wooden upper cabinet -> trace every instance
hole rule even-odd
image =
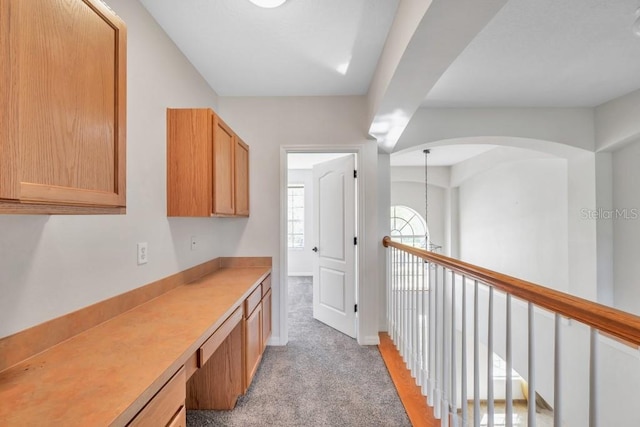
[[[124,23],[98,0],[2,0],[0,4],[0,144],[0,213],[123,213],[126,202],[125,190],[126,84],[126,29]]]
[[[234,176],[235,198],[235,214],[239,216],[249,216],[250,209],[249,208],[249,147],[240,138],[236,138],[235,147],[235,171]]]
[[[249,178],[248,173],[249,147],[237,137],[231,128],[210,109],[167,109],[167,216],[249,216]]]
[[[231,215],[235,214],[235,203],[234,182],[235,160],[234,156],[235,146],[235,137],[233,132],[215,113],[213,116],[213,127],[214,131],[213,144],[213,180],[214,184],[213,195],[213,213],[221,215]]]

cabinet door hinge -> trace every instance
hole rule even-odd
[[[358,178],[357,177],[358,173],[357,175],[357,170],[354,170],[354,178]]]
[[[354,306],[354,312],[356,312],[357,314],[358,310],[358,306],[356,303]]]
[[[354,237],[354,245],[357,245],[358,244],[358,240],[357,237]]]

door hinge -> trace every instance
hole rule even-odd
[[[354,178],[358,178],[357,177],[358,173],[357,175],[357,170],[354,170]]]
[[[354,245],[357,245],[358,243],[357,237],[354,237]]]
[[[358,310],[358,306],[356,303],[354,306],[354,312],[356,312],[357,314]]]

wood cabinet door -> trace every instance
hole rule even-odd
[[[213,215],[232,215],[235,213],[234,196],[234,158],[235,136],[233,132],[215,113],[213,116],[213,178]]]
[[[249,387],[253,377],[259,365],[261,359],[262,351],[261,333],[262,331],[262,314],[261,305],[258,305],[251,315],[246,319],[245,326],[245,392]]]
[[[212,153],[212,111],[208,109],[167,109],[167,216],[189,216],[210,217],[213,211],[212,204],[212,167],[211,163]]]
[[[116,207],[125,207],[126,65],[126,31],[124,23],[98,0],[8,0],[0,2],[0,78],[3,82],[0,87],[0,199],[22,203]]]
[[[272,321],[271,317],[272,299],[272,292],[270,288],[265,295],[262,300],[262,352],[266,348],[268,339],[270,338],[272,331]]]
[[[239,216],[249,216],[249,146],[243,142],[240,138],[236,137],[235,151],[234,155],[235,159],[235,214]]]

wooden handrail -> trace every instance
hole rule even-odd
[[[620,339],[636,347],[640,346],[640,317],[620,310],[542,286],[442,255],[392,241],[387,235],[382,242],[385,247],[394,247],[428,261],[444,266],[449,269],[524,300],[568,318],[574,319],[607,334]]]

